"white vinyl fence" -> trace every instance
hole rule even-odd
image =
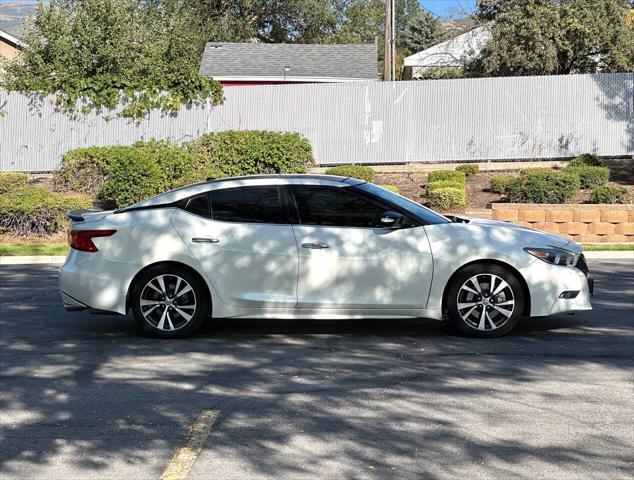
[[[117,116],[115,112],[81,114],[74,119],[54,108],[53,98],[35,99],[19,94],[0,91],[0,170],[31,171],[49,171],[55,169],[64,153],[80,146],[131,144],[138,140],[169,139],[178,143],[190,140],[210,131],[257,129],[300,132],[311,141],[318,164],[362,163],[366,164],[562,158],[590,151],[605,156],[630,156],[634,154],[634,73],[398,82],[373,82],[236,87],[225,87],[225,103],[211,108],[209,104],[183,107],[176,117],[154,111],[139,123]]]

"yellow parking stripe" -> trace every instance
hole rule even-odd
[[[218,410],[208,410],[201,413],[193,424],[190,426],[187,437],[170,462],[170,463],[160,478],[160,480],[184,480],[199,454],[205,441],[208,436],[211,429],[219,412]]]

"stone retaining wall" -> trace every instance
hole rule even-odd
[[[595,243],[634,242],[634,205],[590,204],[537,204],[493,203],[492,208],[492,219],[497,220],[507,221],[552,233],[571,240],[582,243]]]

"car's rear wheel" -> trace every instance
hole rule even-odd
[[[209,304],[206,287],[198,277],[185,269],[167,265],[160,265],[149,269],[137,278],[131,294],[131,305],[136,321],[145,332],[153,336],[163,338],[177,338],[191,334],[200,327],[208,312]]]
[[[463,333],[470,336],[485,337],[498,337],[509,333],[517,324],[521,318],[525,302],[522,286],[518,278],[510,271],[496,264],[476,264],[465,268],[455,275],[447,293],[447,312],[451,323]]]

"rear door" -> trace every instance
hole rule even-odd
[[[279,188],[275,186],[256,186],[215,190],[191,199],[184,210],[177,210],[173,218],[174,226],[187,244],[211,281],[223,302],[232,306],[245,307],[295,307],[297,299],[296,293],[298,269],[298,252],[292,228],[288,221]]]
[[[296,209],[298,223],[293,225],[299,253],[298,308],[335,308],[368,310],[381,309],[420,309],[426,306],[432,277],[432,256],[424,228],[412,220],[409,228],[394,229],[382,228],[379,220],[383,212],[393,209],[377,200],[363,196],[347,187],[307,186],[292,186],[292,203]]]

